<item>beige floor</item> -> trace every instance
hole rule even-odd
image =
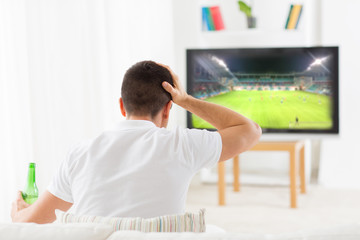
[[[253,233],[268,233],[272,234],[319,228],[360,222],[360,190],[340,190],[328,189],[315,185],[308,186],[308,192],[304,195],[299,194],[298,201],[298,209],[289,209],[289,191],[287,187],[276,187],[242,186],[241,192],[234,193],[230,185],[226,189],[226,197],[227,205],[221,207],[216,204],[218,198],[216,185],[201,185],[197,184],[191,186],[189,191],[186,210],[195,211],[200,208],[206,208],[206,220],[207,224],[214,224],[230,232]]]

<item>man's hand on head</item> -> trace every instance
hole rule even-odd
[[[168,69],[172,76],[174,84],[174,87],[167,82],[163,82],[162,85],[165,90],[170,93],[175,103],[183,108],[208,122],[216,128],[221,136],[222,142],[222,152],[219,161],[223,161],[231,158],[251,148],[258,142],[262,132],[260,126],[251,120],[240,114],[223,106],[193,98],[187,94],[180,84],[177,76],[167,65],[158,64]]]
[[[171,69],[171,68],[165,65],[161,64],[158,65],[165,67],[170,73],[173,79],[174,87],[170,84],[169,83],[164,81],[162,84],[163,88],[168,92],[171,94],[173,102],[180,106],[182,106],[186,101],[189,97],[185,90],[180,83],[178,77]]]

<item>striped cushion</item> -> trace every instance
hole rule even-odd
[[[200,209],[198,214],[191,213],[187,213],[180,215],[169,215],[151,218],[129,218],[111,217],[89,216],[76,216],[70,213],[67,213],[59,210],[55,210],[56,216],[56,222],[61,223],[103,223],[112,225],[114,231],[123,230],[134,230],[144,232],[205,232],[206,229],[204,215],[206,209]]]

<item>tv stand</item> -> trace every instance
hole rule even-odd
[[[299,167],[300,183],[300,193],[306,193],[305,174],[304,145],[305,147],[304,141],[277,141],[275,142],[260,142],[248,151],[285,151],[289,152],[290,168],[289,166],[290,189],[290,208],[297,208],[297,192],[296,188],[297,170],[297,163]],[[218,185],[219,201],[219,205],[225,205],[225,162],[220,162],[218,165]],[[239,177],[240,173],[239,168],[239,156],[235,156],[233,160],[233,169],[234,181],[233,186],[235,192],[240,191],[240,186]]]

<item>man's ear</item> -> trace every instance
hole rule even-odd
[[[120,96],[119,101],[121,114],[125,117],[126,117],[126,112],[122,98]]]
[[[170,100],[165,106],[164,110],[163,111],[163,117],[164,119],[168,119],[169,117],[170,111],[172,107],[173,102]]]

